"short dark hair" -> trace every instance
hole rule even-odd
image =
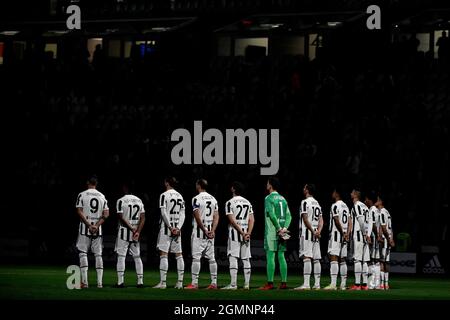
[[[232,186],[234,189],[234,193],[237,195],[242,195],[244,193],[245,189],[245,188],[244,184],[238,181],[234,181],[232,184]]]
[[[316,186],[313,184],[309,183],[308,182],[305,186],[309,193],[309,194],[314,195],[316,191]]]
[[[177,179],[176,178],[172,176],[167,176],[169,177],[166,177],[164,181],[169,184],[172,188],[175,188],[178,183]]]
[[[199,179],[196,181],[196,185],[197,184],[204,190],[206,190],[208,186],[208,184],[207,180],[206,180],[202,178],[203,179]]]
[[[96,174],[89,176],[87,180],[87,184],[95,186],[97,186],[98,182],[98,178]]]
[[[268,178],[268,182],[272,187],[275,190],[279,190],[281,184],[279,179],[277,177],[273,176]]]

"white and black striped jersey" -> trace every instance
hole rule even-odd
[[[117,201],[117,214],[122,214],[123,219],[127,221],[132,227],[136,228],[139,224],[141,217],[145,212],[144,206],[142,201],[137,197],[130,194],[125,195]],[[131,230],[129,229],[119,220],[118,237],[125,241],[133,241],[132,239],[133,235]]]
[[[214,212],[218,210],[218,204],[216,200],[213,196],[206,192],[201,192],[196,196],[192,199],[192,203],[193,211],[199,210],[201,220],[206,230],[211,231],[213,222]],[[206,235],[203,231],[197,224],[194,216],[193,218],[193,236],[198,238],[207,239]]]
[[[380,225],[382,226],[386,226],[386,228],[391,238],[392,236],[392,221],[391,216],[389,212],[386,208],[382,208],[381,210],[380,208]],[[382,236],[383,239],[385,239],[384,234]]]
[[[342,236],[339,231],[334,220],[334,217],[338,217],[341,225],[344,232],[348,232],[348,224],[349,216],[350,212],[348,206],[342,200],[338,200],[331,206],[330,219],[330,227],[329,229],[330,233],[330,237],[332,237],[334,241],[341,242],[342,240]]]
[[[84,215],[87,220],[91,225],[95,225],[103,215],[103,211],[108,210],[107,201],[105,197],[102,193],[95,189],[91,188],[79,193],[76,203],[76,208],[81,208]],[[84,235],[91,236],[89,229],[82,221],[80,221],[79,228],[79,234]],[[98,235],[102,235],[102,227],[100,226],[98,230]]]
[[[365,241],[363,237],[364,234],[366,234],[369,221],[369,210],[367,206],[362,202],[361,201],[357,201],[352,209],[352,214],[351,212],[352,217],[353,227],[353,237],[358,241]],[[361,226],[359,222],[359,217],[363,217],[363,230],[361,230]]]
[[[300,236],[304,236],[306,240],[312,240],[313,238],[311,232],[303,221],[302,214],[306,214],[312,228],[315,230],[318,228],[320,219],[322,215],[322,211],[320,206],[317,200],[312,197],[308,197],[301,202],[300,211],[300,218],[299,222]]]
[[[169,227],[181,229],[184,223],[185,217],[185,203],[183,198],[180,193],[173,189],[169,189],[160,195],[159,204],[160,209],[161,213],[160,226],[160,233],[171,236],[171,233]]]
[[[378,231],[380,227],[380,210],[375,206],[371,206],[369,210],[370,222],[368,222],[372,225],[369,225],[369,232],[371,228],[373,228],[373,226],[374,224],[377,231]],[[375,233],[373,229],[371,231],[371,235],[374,235]]]
[[[248,200],[241,196],[236,196],[226,202],[225,207],[225,211],[226,215],[234,215],[237,224],[244,232],[248,232],[249,218],[253,213],[252,205]],[[236,241],[240,242],[244,241],[242,236],[230,223],[228,227],[229,235],[229,239],[232,241]]]

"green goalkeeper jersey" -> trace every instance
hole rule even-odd
[[[265,197],[265,241],[274,241],[278,240],[277,230],[281,228],[288,228],[291,222],[292,217],[286,199],[277,192],[275,191]]]

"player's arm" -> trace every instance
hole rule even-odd
[[[314,229],[313,229],[311,224],[309,220],[306,212],[303,212],[302,215],[302,219],[304,223],[308,230],[309,230],[313,233],[314,233]]]
[[[249,236],[250,237],[252,233],[254,226],[254,224],[255,220],[254,215],[252,211],[249,216],[248,225],[248,229],[247,233]]]
[[[287,230],[289,227],[292,220],[292,216],[288,206],[286,202],[286,215],[285,219],[284,228],[285,229]]]
[[[352,237],[353,223],[353,214],[350,212],[348,219],[348,226],[347,230],[348,230],[347,236],[347,240],[348,242],[351,237]]]
[[[237,223],[236,218],[235,220],[235,215],[232,213],[227,213],[227,217],[229,222],[236,231],[243,236],[245,235],[245,234],[243,230]]]
[[[162,220],[168,229],[172,232],[173,232],[173,229],[171,225],[170,224],[170,220],[169,213],[167,209],[165,198],[165,194],[161,194],[160,199],[160,211]]]
[[[342,235],[344,235],[344,231],[340,220],[336,205],[333,205],[332,208],[331,213],[333,217],[333,220],[337,229],[340,233]]]
[[[134,241],[138,241],[140,236],[140,234],[144,226],[146,218],[145,217],[145,213],[143,205],[142,205],[140,214],[138,226],[135,231],[133,235],[133,239]]]
[[[390,246],[393,247],[395,246],[395,243],[393,239],[393,236],[390,235],[387,229],[387,226],[386,217],[383,213],[381,219],[382,217],[381,230],[382,234],[383,234],[389,243]]]
[[[106,220],[109,216],[109,210],[106,199],[104,199],[102,215],[95,225],[96,228],[98,229]]]
[[[125,219],[124,220],[123,213],[124,212],[120,212],[119,214],[118,212],[118,218],[121,224],[131,231],[133,232],[135,231],[134,229],[129,222]]]
[[[357,223],[359,223],[360,228],[361,232],[363,235],[363,236],[367,235],[365,233],[365,227],[364,218],[360,206],[357,206],[358,213],[357,214]]]
[[[201,221],[200,210],[197,208],[193,210],[193,215],[198,227],[206,234],[209,232],[204,226],[202,220]]]
[[[217,208],[216,208],[213,214],[213,220],[212,229],[210,233],[210,238],[214,238],[215,236],[215,231],[218,225],[219,219],[219,214]]]
[[[271,222],[274,226],[278,233],[281,229],[281,227],[277,218],[275,212],[273,205],[268,199],[266,199],[265,204],[265,210],[267,215],[268,215]]]
[[[324,223],[322,213],[320,213],[319,220],[319,222],[317,231],[320,237],[320,234],[323,228]]]
[[[103,210],[102,215],[95,225],[97,228],[103,224],[109,216],[109,209],[107,208]]]
[[[78,207],[77,209],[77,213],[81,221],[88,227],[90,227],[91,226],[85,216],[83,211],[81,207]]]
[[[301,218],[307,229],[310,230],[314,235],[314,229],[313,229],[311,224],[308,218],[307,213],[307,204],[305,200],[303,200],[301,204]]]
[[[185,220],[185,209],[184,200],[180,209],[180,213],[177,229],[177,235],[179,235],[181,229],[184,224]]]
[[[378,229],[376,225],[376,219],[377,221],[375,214],[374,210],[373,212],[372,210],[372,216],[371,214],[372,221],[371,226],[372,224],[371,228],[371,232],[373,232],[375,236],[375,239],[377,239],[378,235]]]

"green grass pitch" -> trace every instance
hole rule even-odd
[[[176,277],[175,271],[170,271],[168,277],[168,289],[164,290],[150,288],[159,281],[159,273],[155,271],[146,271],[144,277],[145,288],[139,290],[135,286],[135,276],[134,269],[130,266],[125,276],[127,288],[121,289],[111,288],[116,280],[116,272],[111,268],[105,269],[103,290],[95,287],[96,282],[95,269],[89,269],[90,288],[83,290],[69,290],[66,286],[67,277],[66,268],[62,266],[0,266],[0,299],[51,300],[113,300],[117,299],[126,300],[212,300],[216,299],[223,300],[243,299],[253,300],[282,299],[280,300],[313,299],[341,300],[356,299],[370,300],[423,299],[450,300],[450,280],[426,278],[413,276],[409,277],[391,275],[390,285],[392,289],[388,291],[338,291],[330,292],[322,290],[318,291],[299,292],[291,290],[284,290],[262,291],[256,289],[265,283],[265,276],[261,273],[254,273],[252,276],[251,291],[240,290],[232,291],[219,290],[213,291],[203,289],[207,286],[209,277],[206,272],[202,273],[200,279],[200,289],[196,291],[178,290],[172,288],[175,283]],[[300,275],[293,275],[294,270],[290,270],[291,273],[288,284],[291,288],[300,284],[301,279]],[[225,272],[219,274],[219,279],[218,283],[220,287],[228,284],[229,275]],[[325,276],[321,278],[323,287],[329,283],[329,277]],[[240,273],[238,285],[242,287],[243,277]],[[185,285],[190,279],[190,275],[186,274]],[[350,285],[353,280],[350,275]]]

